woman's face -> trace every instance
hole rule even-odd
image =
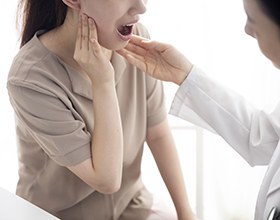
[[[247,15],[247,21],[245,27],[245,32],[249,35],[255,38],[258,42],[258,44],[262,52],[267,58],[271,60],[274,65],[278,68],[280,68],[280,30],[279,26],[270,19],[261,9],[257,0],[243,0],[244,6],[245,11]]]
[[[139,20],[139,15],[145,13],[146,9],[146,0],[81,0],[81,13],[85,13],[90,17],[94,19],[97,26],[98,36],[98,40],[101,45],[106,48],[112,50],[116,50],[125,47],[130,38],[133,29],[135,25]]]

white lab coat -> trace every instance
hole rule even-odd
[[[249,104],[240,96],[235,93],[224,88],[206,76],[199,68],[195,66],[189,75],[179,88],[175,96],[170,110],[170,114],[177,116],[190,122],[210,130],[222,136],[225,140],[230,145],[252,166],[259,165],[268,165],[267,171],[262,183],[259,193],[255,211],[255,220],[266,220],[269,213],[272,207],[277,206],[280,210],[280,149],[279,145],[280,127],[280,104],[269,114],[255,108]]]

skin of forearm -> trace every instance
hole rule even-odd
[[[179,219],[184,219],[185,217],[190,218],[193,214],[188,201],[187,193],[185,189],[185,185],[177,153],[176,148],[171,132],[166,128],[164,132],[156,138],[155,138],[149,140],[149,138],[147,142],[155,159],[156,163],[167,188],[170,194],[177,212]]]
[[[93,89],[93,101],[94,123],[94,127],[92,139],[92,160],[96,183],[100,187],[113,186],[114,191],[120,187],[122,176],[123,152],[123,137],[121,120],[120,113],[114,82],[111,82],[96,86]]]

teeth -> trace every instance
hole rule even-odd
[[[132,33],[133,25],[135,24],[124,24],[126,25],[121,25],[118,29],[118,31],[121,35],[126,36]]]

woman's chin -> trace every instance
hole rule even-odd
[[[120,42],[112,44],[113,43],[108,44],[104,44],[100,43],[101,46],[109,50],[115,51],[123,49],[128,43],[128,41],[126,42]]]
[[[109,50],[116,50],[124,48],[126,46],[127,42],[120,41],[116,39],[104,39],[100,38],[99,37],[98,42],[100,45],[101,46]]]
[[[278,69],[280,69],[280,63],[277,63],[272,61],[272,64]]]

